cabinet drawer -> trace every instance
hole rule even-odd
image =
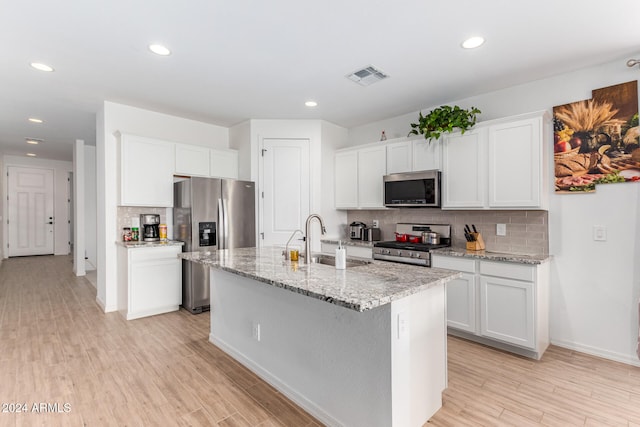
[[[439,268],[447,269],[464,272],[471,273],[475,273],[476,269],[476,264],[474,259],[456,257],[442,256],[433,254],[432,261],[432,267]]]
[[[514,279],[519,280],[533,282],[535,279],[535,267],[519,264],[502,262],[482,261],[480,263],[480,274]]]
[[[140,248],[128,249],[131,251],[130,256],[130,261],[135,262],[156,261],[166,259],[174,260],[177,259],[177,254],[181,252],[181,246],[173,246],[171,247],[162,247]]]

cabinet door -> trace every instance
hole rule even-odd
[[[130,289],[129,314],[135,318],[137,314],[144,315],[167,311],[171,308],[179,306],[182,302],[181,268],[182,262],[177,256],[179,248],[150,248],[146,249],[131,249],[130,264]]]
[[[185,144],[175,144],[175,173],[178,174],[190,176],[201,176],[205,177],[209,176],[210,163],[209,156],[209,148]]]
[[[383,177],[386,173],[386,148],[385,145],[358,150],[358,207],[379,208],[383,207]]]
[[[442,208],[472,209],[485,208],[486,201],[486,129],[478,129],[473,131],[468,131],[463,135],[459,133],[449,134],[443,137],[442,152],[443,161],[442,170]]]
[[[447,326],[476,334],[477,333],[476,318],[476,283],[475,274],[463,273],[460,278],[452,280],[446,284],[447,302]]]
[[[424,139],[416,139],[412,141],[413,151],[413,160],[412,169],[413,171],[434,170],[441,170],[442,162],[442,139],[428,141]]]
[[[175,148],[173,143],[150,138],[121,134],[121,171],[120,206],[140,206],[173,207],[173,176],[175,168]]]
[[[495,125],[489,127],[488,147],[489,158],[488,162],[489,200],[489,207],[503,208],[516,207],[525,208],[536,208],[541,206],[541,181],[542,143],[541,139],[542,117],[534,118]]]
[[[238,177],[238,152],[235,150],[230,150],[210,149],[210,167],[209,176],[213,177],[237,179]]]
[[[412,169],[412,141],[401,141],[403,142],[391,143],[386,146],[386,173],[389,174],[393,173],[410,172]]]
[[[535,350],[534,328],[534,300],[533,283],[488,276],[480,276],[480,285],[481,335],[491,338]]]
[[[339,152],[335,154],[335,207],[338,209],[343,208],[354,208],[358,206],[358,154],[356,150],[351,151]]]

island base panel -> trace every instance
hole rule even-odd
[[[327,425],[370,426],[422,426],[441,406],[441,396],[446,384],[446,339],[444,286],[440,285],[371,310],[359,312],[214,268],[211,275],[211,342],[219,347]]]

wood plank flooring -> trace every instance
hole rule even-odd
[[[27,413],[0,413],[0,426],[262,426],[316,427],[322,424],[208,342],[209,318],[208,314],[195,316],[183,311],[126,322],[118,313],[103,314],[95,302],[95,290],[86,279],[72,275],[70,256],[10,258],[0,265],[0,404],[27,403]],[[640,368],[604,360],[552,346],[539,362],[450,337],[449,342],[449,388],[444,392],[443,407],[427,424],[437,426],[640,426]],[[32,411],[34,403],[42,412]]]

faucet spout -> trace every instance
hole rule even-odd
[[[311,258],[311,238],[310,234],[311,230],[311,223],[313,219],[317,219],[320,225],[321,229],[321,233],[322,235],[326,234],[326,228],[322,219],[319,214],[312,214],[307,217],[305,228],[305,263],[309,265]]]

